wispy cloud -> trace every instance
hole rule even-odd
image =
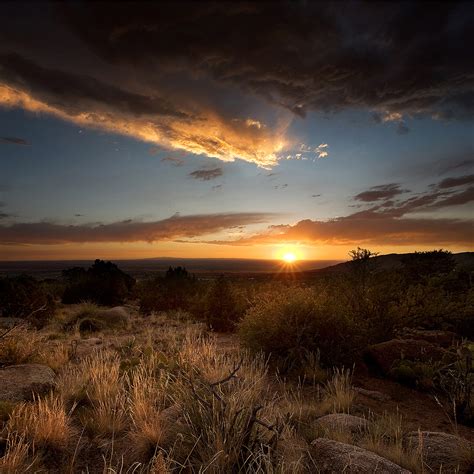
[[[30,143],[26,140],[22,138],[16,137],[0,137],[0,143],[7,144],[12,144],[26,146],[30,145]]]
[[[353,197],[358,201],[371,202],[377,201],[385,199],[389,199],[401,194],[408,192],[407,190],[401,189],[400,184],[396,183],[389,183],[391,184],[380,185],[371,187],[369,190],[362,192]]]
[[[183,166],[184,162],[184,158],[183,160],[182,158],[175,156],[168,155],[160,159],[161,162],[167,162],[177,167],[179,167]]]
[[[437,184],[437,187],[441,189],[447,189],[455,187],[464,186],[462,185],[474,184],[474,175],[465,175],[463,176],[446,178]]]
[[[205,169],[199,169],[189,173],[189,176],[195,179],[206,181],[212,180],[217,178],[223,175],[223,171],[222,168],[211,168],[207,169],[203,168]]]
[[[317,158],[324,158],[328,157],[328,151],[327,151],[329,146],[327,143],[323,143],[316,147],[314,151],[315,151]]]

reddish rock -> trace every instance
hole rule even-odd
[[[378,373],[385,375],[389,372],[397,360],[404,359],[413,361],[416,360],[427,363],[441,360],[445,352],[442,348],[423,340],[409,339],[395,339],[371,346],[364,352],[364,359],[369,368]]]

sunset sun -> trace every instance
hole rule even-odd
[[[282,260],[286,263],[292,263],[296,261],[297,259],[296,255],[295,254],[291,252],[287,252],[282,256]]]

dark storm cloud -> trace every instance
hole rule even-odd
[[[17,223],[6,226],[0,226],[0,244],[54,244],[78,242],[130,242],[145,241],[150,242],[172,240],[182,238],[191,238],[245,225],[267,222],[275,215],[268,213],[256,213],[229,213],[194,215],[181,216],[177,214],[169,218],[151,222],[143,222],[128,220],[107,224],[66,225],[47,222],[25,223]]]
[[[196,73],[205,74],[220,82],[230,82],[304,116],[308,109],[333,110],[349,107],[367,107],[382,113],[430,114],[440,118],[471,116],[474,109],[473,66],[469,44],[474,44],[474,8],[468,3],[375,3],[357,2],[345,3],[343,10],[338,3],[305,2],[255,3],[189,3],[171,2],[166,4],[111,4],[68,5],[60,7],[63,21],[104,60],[116,64],[140,64],[175,71],[185,68]]]
[[[0,79],[9,86],[35,92],[35,97],[53,106],[60,106],[75,114],[83,110],[84,106],[90,106],[99,105],[104,108],[139,115],[161,115],[178,117],[183,119],[187,118],[187,114],[175,109],[172,104],[161,98],[145,96],[123,90],[108,83],[102,82],[89,75],[80,75],[44,67],[33,62],[17,54],[2,54],[0,58]]]
[[[222,168],[214,168],[210,169],[199,169],[189,173],[189,176],[195,179],[204,180],[202,181],[207,181],[215,179],[223,175],[223,171]]]
[[[403,117],[427,115],[440,119],[472,118],[474,109],[474,66],[468,45],[474,43],[474,7],[468,3],[388,3],[347,2],[342,9],[338,3],[302,2],[213,2],[142,2],[68,2],[37,5],[9,3],[0,20],[0,104],[54,114],[67,120],[132,136],[162,146],[231,161],[237,158],[268,168],[276,164],[285,145],[290,142],[285,136],[289,121],[287,117],[276,123],[282,107],[302,117],[311,109],[326,112],[352,108],[363,108],[375,113],[379,122],[394,122],[401,133],[407,132]],[[274,105],[264,111],[273,117],[270,124],[247,113],[257,101]]]
[[[376,186],[372,187],[368,190],[360,193],[355,196],[354,195],[354,199],[361,201],[368,202],[372,202],[391,198],[404,193],[408,191],[400,188],[400,184],[394,183],[389,184]]]
[[[474,184],[474,175],[464,175],[466,176],[452,177],[444,179],[440,182],[437,185],[438,188],[443,189],[451,188],[469,184]]]
[[[16,137],[0,137],[0,143],[8,144],[12,144],[26,146],[30,145],[30,143],[26,140],[22,138]]]

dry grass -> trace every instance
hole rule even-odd
[[[352,377],[350,369],[335,369],[332,378],[325,384],[324,388],[325,394],[323,400],[323,404],[328,407],[327,410],[331,413],[349,413],[355,397],[355,393],[352,387]]]
[[[8,365],[25,364],[33,361],[37,356],[42,338],[36,331],[31,331],[24,327],[19,327],[14,329],[4,338],[0,342],[0,360],[3,364]]]
[[[381,416],[371,417],[367,433],[357,444],[362,447],[378,454],[405,468],[414,473],[420,473],[424,472],[421,454],[413,450],[408,449],[404,446],[403,441],[404,432],[403,428],[402,417],[398,414],[393,414],[383,413]]]
[[[30,445],[26,440],[24,435],[19,435],[16,433],[8,433],[6,441],[6,447],[4,455],[0,459],[0,472],[4,474],[14,474],[32,472],[35,460],[31,461],[29,457]]]
[[[67,413],[62,399],[58,395],[51,394],[43,398],[38,397],[31,403],[23,403],[17,406],[11,414],[7,426],[8,433],[16,433],[20,436],[24,436],[29,443],[35,448],[48,449],[59,451],[66,448],[70,440],[72,433],[71,421]]]
[[[0,461],[0,473],[28,472],[32,465],[32,455],[38,455],[34,465],[35,470],[48,469],[41,454],[62,451],[64,464],[58,468],[67,473],[72,465],[87,472],[88,461],[83,446],[96,446],[91,462],[105,473],[140,472],[163,474],[176,471],[218,473],[238,471],[244,473],[273,473],[277,474],[314,472],[307,445],[320,435],[369,449],[416,473],[422,472],[420,455],[404,448],[401,420],[395,416],[371,417],[369,431],[355,438],[347,431],[320,432],[316,419],[328,413],[350,413],[354,397],[350,370],[334,370],[323,385],[318,355],[310,355],[308,371],[297,384],[283,382],[269,374],[265,358],[232,348],[223,351],[215,337],[203,332],[201,324],[168,322],[164,314],[148,318],[132,320],[133,337],[122,334],[109,335],[110,348],[95,352],[81,360],[70,360],[68,342],[40,336],[48,333],[48,328],[41,332],[19,331],[11,345],[13,354],[21,354],[20,341],[33,340],[36,349],[25,351],[26,357],[53,367],[58,373],[55,393],[29,404],[23,403],[6,412],[7,451]],[[70,461],[74,444],[76,450]],[[310,379],[312,386],[304,385]]]
[[[159,358],[151,356],[148,360],[142,362],[129,378],[128,401],[128,408],[132,425],[129,432],[131,450],[134,458],[149,460],[156,456],[160,449],[169,449],[173,441],[173,427],[162,414],[168,402],[168,397],[172,382],[169,375],[161,373],[158,368]]]
[[[61,371],[69,362],[71,358],[72,351],[72,347],[70,343],[61,342],[54,345],[44,348],[44,347],[39,349],[37,354],[34,358],[34,361],[45,365],[50,367],[56,372]]]

